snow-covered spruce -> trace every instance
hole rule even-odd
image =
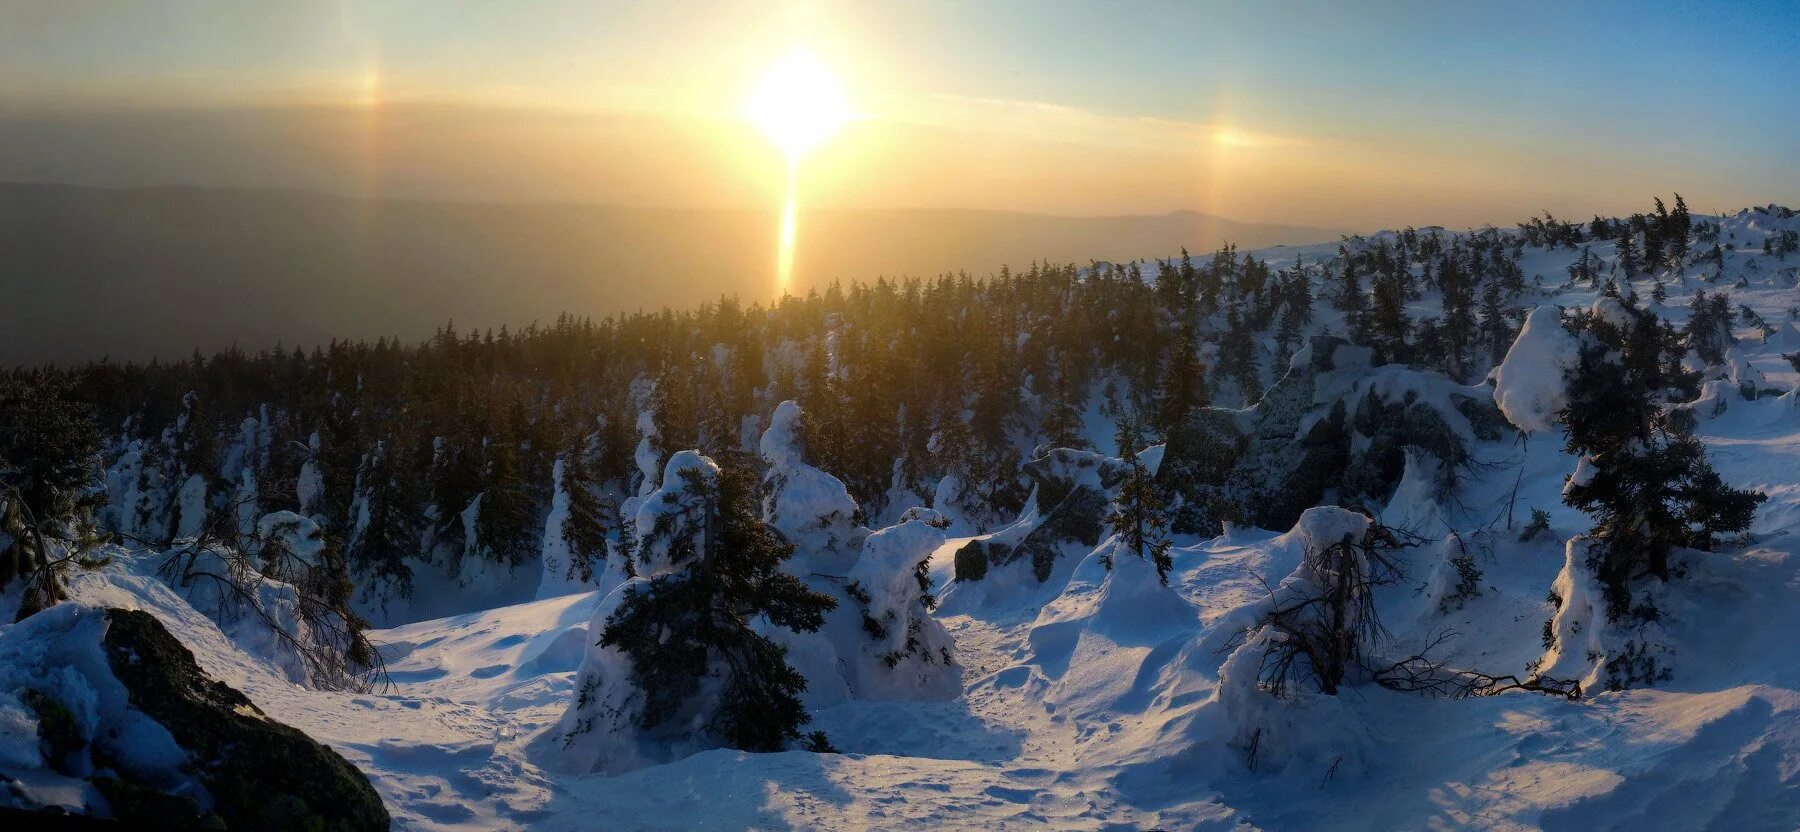
[[[806,462],[805,416],[795,401],[783,401],[772,414],[769,428],[762,434],[759,445],[762,459],[769,465],[762,482],[762,518],[793,543],[802,562],[811,570],[840,571],[854,562],[855,554],[866,531],[857,525],[858,508],[840,479]]]
[[[856,504],[841,481],[807,462],[804,412],[791,400],[778,407],[760,441],[761,455],[768,468],[762,483],[762,519],[795,545],[795,555],[784,567],[814,590],[837,601],[837,607],[826,614],[824,627],[814,634],[764,625],[759,629],[788,649],[794,666],[807,680],[807,703],[813,705],[832,704],[846,699],[953,698],[960,690],[961,671],[950,636],[930,614],[935,601],[926,568],[928,558],[944,540],[942,517],[928,509],[908,510],[918,517],[873,534],[856,523]]]
[[[641,576],[612,591],[600,604],[588,631],[601,635],[585,657],[577,679],[577,695],[559,725],[546,734],[566,765],[576,770],[615,774],[718,746],[757,751],[774,751],[799,739],[799,727],[810,719],[798,698],[806,681],[786,663],[785,649],[752,628],[755,617],[791,630],[816,631],[834,602],[780,569],[793,548],[756,517],[754,477],[736,464],[723,468],[694,451],[681,451],[667,461],[661,486],[647,497],[638,517]]]

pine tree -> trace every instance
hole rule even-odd
[[[1709,366],[1724,363],[1725,351],[1732,341],[1730,328],[1731,316],[1728,296],[1722,292],[1709,297],[1705,290],[1697,290],[1692,301],[1690,317],[1686,329],[1687,345]]]
[[[1616,260],[1619,268],[1626,279],[1635,278],[1641,269],[1641,265],[1635,243],[1636,233],[1627,227],[1621,234],[1617,242],[1617,249]]]
[[[633,682],[644,698],[639,725],[645,730],[700,731],[726,746],[749,751],[775,751],[799,737],[799,727],[811,720],[798,698],[807,683],[785,660],[786,649],[751,627],[756,618],[793,631],[817,632],[835,602],[780,569],[794,549],[757,517],[756,478],[748,461],[730,458],[712,473],[698,468],[683,468],[681,498],[692,505],[696,522],[674,532],[686,538],[670,546],[670,571],[653,579],[645,590],[631,590],[607,623],[599,642],[631,656]],[[688,710],[714,677],[722,687],[710,712],[689,715]],[[674,724],[677,719],[696,719],[698,725]]]
[[[1078,375],[1073,362],[1063,350],[1059,355],[1052,395],[1046,403],[1042,423],[1042,430],[1050,448],[1084,448],[1089,445],[1083,434],[1083,412],[1087,398],[1085,385]]]
[[[1668,245],[1670,260],[1679,273],[1684,267],[1690,248],[1690,239],[1692,232],[1692,223],[1689,210],[1681,194],[1675,193],[1675,208],[1670,213],[1664,235]]]
[[[8,543],[0,552],[0,590],[18,576],[31,579],[16,618],[22,619],[64,597],[56,569],[61,553],[53,552],[53,544],[66,549],[79,543],[69,534],[82,526],[93,503],[87,492],[95,472],[101,438],[88,408],[72,399],[68,381],[45,373],[23,373],[0,376],[0,539]]]
[[[417,469],[407,453],[412,446],[405,433],[395,433],[369,450],[357,475],[357,501],[353,510],[363,521],[353,528],[346,547],[346,557],[349,562],[397,585],[403,593],[410,592],[412,573],[405,559],[418,555],[424,523],[419,513]]]
[[[1633,309],[1634,324],[1625,332],[1593,315],[1584,319],[1585,339],[1568,381],[1569,401],[1561,415],[1569,453],[1581,455],[1590,472],[1565,488],[1565,502],[1596,517],[1592,535],[1600,541],[1590,565],[1606,589],[1609,618],[1621,620],[1631,611],[1631,583],[1644,576],[1669,579],[1671,550],[1681,545],[1710,550],[1717,535],[1746,530],[1755,507],[1767,498],[1759,493],[1726,487],[1711,467],[1697,438],[1673,429],[1657,399],[1668,354],[1667,334],[1653,317]]]
[[[494,434],[488,438],[484,449],[483,486],[476,511],[475,526],[476,539],[472,548],[481,558],[511,566],[522,563],[532,555],[534,541],[531,535],[531,520],[536,502],[522,473],[521,456],[523,452],[518,435],[519,425],[511,417],[490,423]]]
[[[1219,370],[1225,375],[1236,380],[1245,405],[1253,404],[1262,397],[1261,371],[1256,358],[1254,333],[1239,313],[1238,304],[1234,302],[1226,306],[1226,328],[1221,337],[1219,353]]]
[[[1405,312],[1405,286],[1396,273],[1377,275],[1374,282],[1367,324],[1368,334],[1380,360],[1386,363],[1402,362],[1408,360],[1409,355],[1407,338],[1412,324]]]
[[[1365,305],[1365,301],[1359,279],[1353,265],[1347,261],[1339,275],[1339,289],[1334,301],[1336,308],[1344,312],[1347,320],[1353,321],[1362,315]]]
[[[590,437],[580,436],[563,452],[560,485],[567,499],[567,511],[560,530],[571,557],[569,577],[576,578],[584,584],[592,583],[596,562],[603,564],[607,554],[608,519],[613,510],[599,497],[599,488],[590,459]]]
[[[1655,198],[1656,214],[1646,220],[1644,227],[1644,264],[1647,270],[1654,271],[1664,262],[1664,232],[1669,226],[1669,214],[1665,205],[1660,198]]]
[[[1173,562],[1169,552],[1171,544],[1166,535],[1167,521],[1162,512],[1163,505],[1152,476],[1138,456],[1146,446],[1137,417],[1126,413],[1119,419],[1115,438],[1124,464],[1124,474],[1108,523],[1125,549],[1140,558],[1150,560],[1156,567],[1159,577],[1165,585]]]
[[[1289,360],[1304,337],[1307,325],[1311,323],[1312,315],[1310,286],[1301,260],[1297,255],[1294,268],[1280,290],[1283,306],[1277,325],[1275,365],[1273,369],[1278,375],[1285,372]]]
[[[1192,325],[1182,327],[1165,363],[1157,416],[1157,429],[1166,435],[1184,421],[1189,413],[1208,404],[1205,373],[1206,369],[1199,357],[1199,342]]]
[[[1465,380],[1467,370],[1467,357],[1475,339],[1477,323],[1474,311],[1473,287],[1465,274],[1455,267],[1454,259],[1446,259],[1440,278],[1442,286],[1442,322],[1439,330],[1442,338],[1446,372],[1459,381]]]

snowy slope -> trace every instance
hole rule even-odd
[[[599,596],[578,593],[376,631],[387,661],[388,685],[370,693],[325,692],[295,685],[271,657],[255,655],[127,559],[74,578],[78,602],[146,608],[165,620],[211,674],[243,690],[269,714],[330,744],[370,775],[401,829],[1111,829],[1800,829],[1800,599],[1800,400],[1794,392],[1747,401],[1732,389],[1698,411],[1698,432],[1725,481],[1768,493],[1747,548],[1690,559],[1663,622],[1679,662],[1673,679],[1657,688],[1595,693],[1577,702],[1522,692],[1462,701],[1427,699],[1360,684],[1335,697],[1305,696],[1279,710],[1253,710],[1231,687],[1235,641],[1273,588],[1295,573],[1313,529],[1232,529],[1215,539],[1178,539],[1168,588],[1106,540],[1090,554],[1061,561],[1048,582],[949,585],[954,553],[972,538],[947,539],[929,561],[941,599],[937,616],[956,644],[963,689],[955,700],[847,700],[814,710],[813,719],[843,754],[706,752],[612,777],[560,773],[543,743],[568,706]],[[1543,653],[1539,634],[1554,610],[1545,597],[1563,564],[1563,541],[1590,523],[1560,501],[1564,478],[1576,468],[1553,425],[1474,447],[1480,468],[1445,506],[1404,481],[1386,512],[1435,539],[1400,553],[1409,579],[1377,596],[1394,655],[1429,644],[1462,666],[1518,675]],[[1792,391],[1799,380],[1780,352],[1800,349],[1791,310],[1800,300],[1790,267],[1760,259],[1761,234],[1800,223],[1753,213],[1723,218],[1721,239],[1735,238],[1724,282],[1664,277],[1669,300],[1657,313],[1681,325],[1694,290],[1726,288],[1776,329],[1767,344],[1753,327],[1739,326],[1735,358],[1769,389]],[[1521,302],[1528,308],[1590,307],[1595,290],[1566,285],[1573,251],[1526,249],[1525,274],[1544,278]],[[1466,545],[1483,573],[1476,596],[1451,600],[1449,556]],[[1255,252],[1277,267],[1335,257],[1334,243]],[[1241,739],[1244,725],[1267,726],[1271,739],[1252,768]],[[1549,513],[1549,535],[1518,540],[1533,508]],[[990,538],[1015,539],[1037,521],[1033,508]],[[1553,390],[1535,390],[1522,410],[1542,411]],[[1343,330],[1325,303],[1317,327]],[[1647,302],[1652,277],[1632,286]]]

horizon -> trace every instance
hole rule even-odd
[[[810,152],[798,181],[801,209],[969,209],[1065,216],[1157,216],[1184,209],[1251,222],[1368,230],[1432,223],[1453,227],[1505,224],[1520,216],[1618,214],[1637,204],[1647,168],[1702,210],[1795,198],[1758,189],[1800,181],[1800,137],[1781,127],[1800,117],[1800,98],[1764,67],[1799,55],[1793,7],[1773,2],[1715,10],[1611,4],[1569,10],[1541,3],[1494,11],[1471,4],[1392,4],[1378,10],[1299,2],[1248,9],[1222,4],[1063,4],[1035,12],[1017,3],[880,7],[838,2],[785,2],[771,15],[706,0],[661,4],[546,3],[524,11],[457,4],[330,4],[265,7],[192,1],[118,9],[107,3],[18,4],[0,47],[0,179],[111,187],[158,185],[313,188],[346,195],[484,202],[577,202],[672,208],[763,210],[781,199],[781,165],[738,111],[754,72],[796,45],[816,52],[842,84],[849,114],[837,135]],[[1631,47],[1588,36],[1610,28]]]

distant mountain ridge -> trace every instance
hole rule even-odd
[[[237,345],[247,350],[388,335],[417,340],[450,319],[475,329],[550,320],[563,311],[597,317],[630,310],[688,306],[727,294],[749,301],[772,298],[777,216],[772,212],[636,207],[570,203],[476,203],[354,198],[309,191],[165,187],[114,189],[0,182],[0,297],[0,365],[83,362],[109,355],[117,359],[178,358]],[[795,294],[840,280],[1027,267],[1032,262],[1122,261],[1186,248],[1201,253],[1229,240],[1244,248],[1321,242],[1339,236],[1334,230],[1246,223],[1191,211],[1155,216],[1066,217],[982,210],[906,209],[802,211]]]

